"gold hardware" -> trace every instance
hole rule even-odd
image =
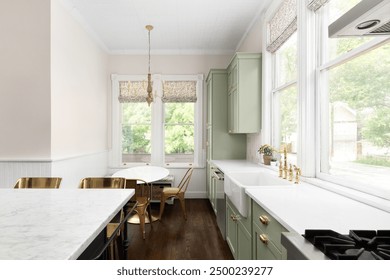
[[[263,215],[259,216],[259,219],[262,224],[267,225],[269,224],[270,220],[266,215]]]
[[[289,181],[293,181],[293,176],[294,178],[293,174],[293,170],[292,165],[291,163],[290,166],[288,175],[288,179]]]
[[[298,184],[299,182],[299,177],[301,174],[301,169],[295,166],[294,165],[294,169],[296,173],[294,184]]]
[[[233,215],[233,214],[229,217],[235,222],[238,220],[236,215]]]
[[[266,245],[268,245],[268,242],[269,240],[266,234],[260,234],[259,237],[260,241]]]
[[[279,163],[279,177],[281,177],[282,179],[283,175],[283,169],[282,160],[280,160]]]
[[[287,163],[287,149],[285,145],[283,152],[284,156],[284,163],[283,172],[284,170],[283,175],[283,179],[287,179],[287,174],[288,170]]]
[[[147,91],[147,95],[146,100],[149,106],[153,101],[153,99],[152,90],[153,92],[151,80],[150,65],[150,31],[153,30],[153,26],[151,25],[146,25],[145,27],[148,31],[148,41],[149,45],[148,52],[148,76]]]

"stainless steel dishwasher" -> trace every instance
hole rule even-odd
[[[216,211],[217,223],[218,226],[224,239],[226,238],[226,203],[224,189],[224,174],[221,170],[217,169],[216,168],[213,172],[212,176],[213,180],[213,184],[215,184]]]

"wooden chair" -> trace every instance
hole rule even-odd
[[[30,188],[44,188],[42,189],[51,188],[58,189],[62,180],[62,178],[56,177],[23,177],[19,179],[18,179],[14,187],[15,189]]]
[[[185,207],[185,193],[191,179],[192,174],[193,172],[193,168],[189,168],[186,172],[179,184],[178,187],[164,187],[161,195],[160,212],[160,220],[161,220],[163,212],[164,212],[165,204],[166,200],[173,197],[179,199],[183,213],[185,219],[186,221],[187,217]]]
[[[126,179],[126,188],[135,189],[135,194],[130,203],[138,202],[135,208],[135,212],[137,213],[139,219],[140,229],[144,240],[146,235],[145,231],[146,215],[148,215],[149,223],[152,224],[151,209],[150,203],[151,197],[151,186],[145,181],[141,179]],[[134,222],[138,224],[138,221]]]
[[[121,189],[125,189],[126,179],[122,178],[104,177],[89,177],[81,180],[78,188],[85,189],[100,189],[104,188]],[[106,228],[106,239],[110,241],[109,252],[108,254],[110,259],[119,259],[118,249],[117,238],[111,238],[114,233],[117,232],[117,237],[120,236],[122,237],[121,239],[123,241],[122,230],[116,230],[123,222],[124,216],[124,212],[122,209],[109,223]]]

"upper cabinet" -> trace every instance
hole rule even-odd
[[[256,133],[260,132],[261,126],[261,53],[236,53],[233,58],[228,67],[227,72],[228,77],[227,81],[228,87],[228,133]]]
[[[246,155],[246,135],[235,135],[229,134],[227,129],[228,125],[228,114],[226,109],[228,104],[228,80],[227,70],[217,69],[211,69],[206,79],[207,89],[207,99],[208,103],[207,114],[207,160],[218,159],[245,159]]]

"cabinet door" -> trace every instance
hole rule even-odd
[[[257,260],[278,260],[282,259],[282,254],[271,241],[270,242],[268,235],[261,231],[261,229],[255,224],[253,224],[252,243],[253,254],[253,258]]]
[[[235,214],[229,204],[227,202],[226,207],[226,240],[234,258],[236,259],[237,257],[237,224],[235,220]]]
[[[233,89],[233,90],[229,92],[228,99],[228,132],[231,133],[235,133],[237,129],[238,113],[238,100],[237,89]]]
[[[248,232],[240,222],[238,222],[237,233],[237,259],[242,260],[251,260],[252,258],[252,241],[251,236]]]

